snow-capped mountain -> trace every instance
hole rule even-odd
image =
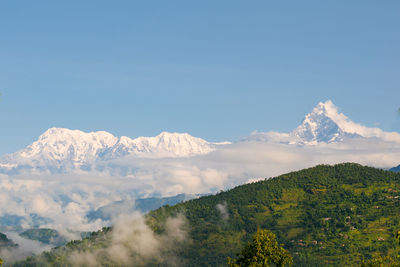
[[[71,165],[80,165],[95,160],[98,152],[112,146],[117,143],[118,139],[111,134],[103,131],[87,133],[77,130],[71,130],[63,128],[51,128],[39,136],[38,140],[34,142],[26,148],[6,156],[2,158],[1,162],[10,164],[40,166],[53,165],[57,164],[62,165],[70,164]]]
[[[213,143],[186,134],[170,133],[164,132],[155,137],[141,137],[134,139],[127,137],[116,137],[106,132],[97,132],[87,133],[75,130],[52,128],[43,133],[37,140],[24,149],[0,158],[0,198],[5,204],[0,206],[0,223],[36,226],[47,228],[74,229],[78,231],[91,231],[105,226],[99,218],[105,219],[104,212],[123,210],[135,207],[131,199],[155,197],[168,197],[183,193],[192,194],[216,192],[241,184],[258,180],[318,164],[335,164],[341,162],[354,162],[386,169],[399,164],[400,154],[400,133],[388,133],[376,128],[369,128],[353,122],[339,111],[330,100],[317,105],[292,132],[285,133],[273,132],[252,134],[249,138],[230,145]],[[92,220],[87,216],[92,211],[96,211]]]
[[[72,130],[61,128],[51,128],[44,133],[33,143],[24,149],[0,158],[0,173],[14,174],[21,170],[36,171],[65,172],[72,170],[79,170],[88,171],[98,168],[103,169],[108,167],[113,168],[122,162],[116,163],[115,159],[127,158],[124,163],[130,165],[140,158],[173,158],[190,157],[209,153],[228,143],[212,143],[202,139],[194,137],[186,133],[173,133],[163,132],[159,135],[154,137],[140,137],[133,139],[125,136],[116,137],[109,133],[103,131],[86,133],[78,130]],[[386,142],[400,143],[400,134],[393,132],[385,132],[377,128],[369,128],[353,122],[343,114],[339,112],[337,107],[330,100],[320,103],[307,115],[299,126],[289,133],[269,132],[265,133],[255,132],[243,141],[258,141],[282,144],[302,145],[315,145],[327,143],[338,143],[356,139],[374,139]]]
[[[101,131],[88,133],[77,130],[73,130],[62,128],[50,128],[44,133],[33,143],[24,149],[8,155],[3,156],[0,160],[0,171],[5,172],[14,171],[22,168],[26,169],[60,171],[88,166],[97,162],[129,156],[141,158],[184,157],[206,154],[214,150],[217,146],[226,143],[212,143],[199,138],[194,137],[186,133],[173,133],[163,132],[159,135],[155,137],[141,137],[134,139],[124,136],[118,138],[107,132]]]
[[[215,149],[215,144],[210,143],[200,138],[194,137],[186,133],[181,134],[179,133],[173,133],[163,132],[155,137],[141,137],[134,139],[123,136],[113,145],[101,151],[98,155],[104,159],[111,159],[123,157],[128,155],[133,156],[158,158],[159,157],[186,157],[204,154],[207,154]]]
[[[385,132],[377,128],[371,128],[363,126],[352,121],[342,113],[339,112],[337,107],[329,99],[328,101],[319,103],[312,111],[312,112],[306,115],[301,124],[290,133],[285,133],[269,132],[265,133],[255,132],[245,140],[258,141],[266,141],[282,143],[314,145],[320,143],[329,143],[340,142],[350,138],[376,138],[385,141],[400,143],[400,134],[395,132]]]
[[[359,137],[361,136],[354,127],[350,128],[345,126],[344,123],[352,123],[349,119],[342,114],[338,113],[336,108],[330,100],[324,103],[320,102],[312,111],[311,113],[307,114],[300,125],[295,130],[290,133],[291,136],[306,144],[313,144],[321,142],[329,143],[334,142],[342,141],[346,138],[353,137]]]

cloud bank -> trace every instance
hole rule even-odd
[[[93,210],[115,201],[152,196],[170,196],[182,193],[193,194],[216,192],[228,189],[241,184],[259,179],[273,177],[288,172],[320,164],[334,164],[342,162],[353,162],[377,167],[386,168],[398,166],[400,157],[400,144],[368,139],[355,139],[350,141],[337,144],[321,144],[314,146],[301,146],[261,142],[241,142],[227,146],[210,154],[189,158],[145,159],[138,159],[126,158],[113,161],[111,165],[105,166],[97,166],[99,170],[89,173],[77,173],[53,175],[35,175],[21,174],[17,176],[0,175],[0,202],[8,204],[0,206],[0,216],[11,215],[23,217],[21,225],[26,228],[33,225],[32,213],[48,219],[40,223],[41,227],[53,228],[60,231],[69,238],[77,238],[75,231],[92,231],[100,228],[110,223],[99,220],[89,223],[85,217],[88,211]]]

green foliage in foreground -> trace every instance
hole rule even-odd
[[[233,261],[229,256],[228,259],[228,267],[267,267],[271,265],[281,267],[292,264],[292,258],[289,252],[279,245],[276,239],[275,234],[267,230],[258,230],[256,234],[253,236],[252,241],[247,244],[242,251],[239,258]]]
[[[361,263],[361,267],[400,267],[400,260],[398,257],[396,258],[388,256],[382,256],[384,257],[377,255],[379,256],[375,256],[371,259],[366,261],[364,261]]]
[[[357,266],[375,259],[381,255],[396,258],[400,250],[394,235],[400,227],[400,173],[396,173],[349,163],[332,166],[323,165],[283,175],[276,178],[240,186],[226,192],[189,201],[171,207],[167,206],[147,214],[147,223],[158,233],[162,233],[164,223],[168,217],[183,213],[188,221],[191,242],[178,252],[178,257],[184,261],[186,266],[226,266],[226,257],[235,257],[259,229],[269,229],[277,236],[277,240],[292,254],[294,266]],[[39,259],[53,265],[62,265],[73,251],[92,251],[107,244],[107,236],[103,230],[82,241],[75,241],[38,257],[33,257],[20,265],[38,266]]]
[[[400,255],[397,255],[397,257],[390,256],[386,256],[376,255],[373,258],[362,262],[360,267],[400,267]],[[398,241],[400,246],[400,231],[397,231],[396,238]]]

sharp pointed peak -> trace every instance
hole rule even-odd
[[[303,141],[308,143],[319,142],[331,142],[343,139],[345,135],[346,129],[345,124],[352,123],[345,115],[339,112],[337,106],[335,106],[331,100],[327,100],[324,102],[319,102],[315,108],[311,112],[306,115],[302,122],[292,133],[292,135],[296,136]]]
[[[333,108],[331,107],[337,108],[335,104],[334,104],[332,100],[328,99],[329,100],[321,101],[317,104],[317,108],[318,106],[325,107],[329,107]]]
[[[329,117],[335,117],[339,115],[339,111],[337,106],[330,100],[326,100],[325,102],[319,102],[314,108],[311,113],[310,113],[307,115],[314,114],[323,114]]]

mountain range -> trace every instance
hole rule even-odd
[[[232,143],[228,142],[214,143],[192,136],[187,133],[174,133],[164,132],[154,137],[140,137],[133,139],[125,136],[117,137],[105,131],[92,132],[88,133],[77,130],[73,130],[62,128],[50,128],[40,136],[35,142],[23,149],[12,154],[5,155],[0,158],[0,173],[13,174],[20,173],[21,171],[30,172],[44,171],[54,173],[76,171],[89,171],[94,169],[96,165],[100,163],[106,165],[116,159],[128,158],[133,161],[142,158],[181,158],[205,155]],[[290,133],[268,132],[255,132],[237,143],[250,141],[279,143],[304,146],[328,143],[338,143],[356,139],[375,139],[390,142],[400,143],[400,134],[395,132],[385,132],[377,128],[369,128],[353,122],[337,109],[332,101],[320,102],[311,113],[307,114],[301,124]]]
[[[62,128],[51,128],[39,136],[38,140],[25,148],[12,154],[3,156],[0,160],[0,172],[11,174],[15,173],[21,170],[37,171],[63,172],[74,169],[89,170],[97,162],[106,161],[126,157],[147,158],[190,157],[205,154],[215,150],[219,146],[228,144],[228,142],[218,143],[208,142],[200,138],[194,137],[186,133],[175,133],[163,132],[157,136],[153,137],[139,137],[134,139],[124,136],[118,138],[107,132],[102,131],[86,133],[79,130],[73,130]]]

